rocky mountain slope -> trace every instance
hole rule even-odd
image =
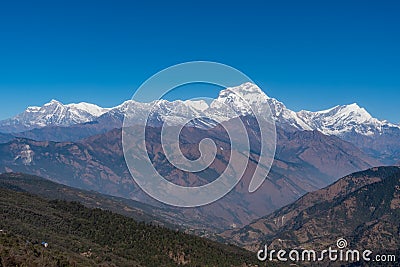
[[[241,229],[226,231],[223,236],[251,250],[256,250],[265,244],[272,248],[279,248],[286,249],[290,248],[325,249],[330,246],[335,247],[335,241],[344,237],[353,249],[368,249],[378,252],[397,252],[400,245],[399,226],[400,216],[400,167],[379,167],[356,173],[347,176],[327,187],[307,194],[295,202],[276,211],[269,215],[254,221]]]
[[[175,209],[176,214],[181,214],[191,228],[222,229],[243,225],[297,199],[305,193],[326,186],[341,176],[362,169],[380,164],[353,146],[335,137],[324,135],[318,132],[287,132],[278,129],[278,141],[276,158],[269,176],[259,190],[252,194],[247,191],[250,178],[255,168],[255,160],[251,160],[242,180],[233,191],[220,201],[211,205],[197,209]],[[128,198],[155,205],[160,205],[141,191],[131,178],[123,157],[120,130],[116,129],[104,134],[91,137],[80,142],[62,142],[36,141],[25,139],[18,139],[5,144],[0,144],[0,172],[23,172],[38,175],[71,186],[100,192],[106,194]],[[182,153],[191,157],[198,155],[198,141],[206,137],[211,138],[225,150],[220,150],[214,163],[203,172],[188,174],[177,169],[169,164],[163,156],[163,151],[159,140],[160,128],[150,128],[149,154],[154,160],[156,169],[175,183],[190,186],[207,183],[216,178],[224,169],[229,159],[230,151],[229,143],[219,128],[203,129],[189,127],[184,130],[181,140],[184,144]],[[250,157],[257,159],[256,149]]]

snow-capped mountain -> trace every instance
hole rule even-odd
[[[356,104],[337,106],[330,109],[316,112],[301,110],[303,111],[296,112],[289,109],[281,102],[273,98],[268,97],[262,90],[255,85],[250,83],[246,83],[239,86],[225,89],[221,91],[218,98],[212,103],[210,108],[214,112],[208,112],[210,117],[215,116],[215,112],[222,103],[229,106],[237,112],[243,115],[247,115],[251,114],[250,108],[259,115],[266,116],[271,112],[273,118],[277,125],[287,130],[317,130],[327,135],[343,136],[349,133],[355,133],[367,136],[382,134],[386,129],[395,128],[400,129],[399,125],[393,124],[386,121],[381,121],[371,116],[364,108],[360,107]],[[268,109],[266,103],[270,104]]]
[[[221,91],[217,99],[212,102],[211,107],[213,109],[219,109],[226,105],[231,109],[237,114],[246,115],[251,115],[253,112],[257,114],[261,114],[269,112],[265,103],[269,101],[270,98],[257,86],[251,83],[245,83],[239,86],[227,88]]]
[[[242,85],[221,91],[217,100],[212,103],[219,101],[229,105],[237,112],[246,115],[251,113],[247,106],[242,103],[241,97],[250,105],[253,111],[259,114],[266,115],[270,112],[277,125],[287,130],[293,129],[298,130],[317,130],[327,135],[343,136],[349,133],[356,133],[366,136],[379,135],[390,129],[400,129],[400,126],[387,121],[374,118],[363,108],[354,103],[353,104],[337,106],[330,109],[315,112],[302,110],[303,111],[296,112],[289,109],[281,102],[273,98],[268,97],[262,90],[252,83],[247,83]],[[266,103],[268,103],[270,108],[266,109]]]
[[[221,91],[217,99],[210,104],[210,109],[207,110],[207,114],[212,118],[219,116],[220,119],[229,119],[229,116],[221,116],[222,111],[227,109],[223,106],[227,106],[235,112],[231,116],[240,114],[241,115],[252,115],[253,112],[262,117],[272,117],[277,125],[285,129],[289,129],[312,130],[312,128],[305,123],[295,112],[289,109],[281,102],[268,96],[257,86],[251,83],[245,83],[236,87],[227,88]]]
[[[230,105],[238,111],[246,115],[249,114],[249,110],[244,107],[237,95],[240,95],[249,102],[254,112],[258,112],[258,115],[268,115],[269,109],[276,125],[288,132],[316,130],[326,135],[333,135],[338,137],[355,145],[362,150],[373,157],[378,158],[385,164],[394,164],[400,160],[400,126],[387,121],[374,118],[363,108],[355,104],[337,106],[330,109],[316,112],[304,111],[295,112],[289,109],[281,102],[273,98],[268,97],[261,90],[257,90],[255,85],[250,84],[246,84],[233,88],[228,88],[221,93],[216,101],[221,101]],[[265,108],[267,102],[269,105],[270,109]]]
[[[150,103],[141,103],[129,100],[113,108],[104,108],[88,103],[71,104],[65,105],[55,100],[49,102],[41,107],[29,107],[22,113],[12,118],[0,121],[0,133],[10,133],[14,136],[24,137],[39,140],[68,141],[77,140],[117,128],[121,128],[124,118],[129,118],[129,124],[147,124],[157,127],[163,123],[170,125],[181,125],[187,122],[189,118],[198,117],[189,123],[190,127],[209,128],[214,126],[219,122],[228,120],[234,116],[241,115],[252,115],[253,112],[259,116],[272,117],[278,127],[288,132],[316,130],[326,135],[334,135],[357,146],[365,152],[389,164],[400,161],[400,126],[374,118],[363,108],[355,104],[337,106],[330,109],[316,112],[304,111],[295,112],[289,109],[281,102],[266,95],[262,90],[252,83],[246,83],[241,85],[222,90],[217,98],[209,104],[200,100],[175,101],[157,100]],[[69,128],[60,129],[52,126],[61,126]],[[10,136],[4,140],[10,140]]]
[[[315,112],[305,111],[301,111],[297,113],[299,117],[314,129],[317,129],[327,135],[342,135],[350,132],[354,132],[368,136],[376,134],[381,134],[386,127],[396,127],[396,125],[388,123],[387,121],[381,121],[371,116],[365,109],[360,107],[355,102],[354,104],[338,106],[327,110]]]
[[[51,100],[50,102],[45,104],[41,107],[33,106],[34,107],[29,107],[22,113],[12,118],[4,120],[0,122],[0,131],[5,132],[19,132],[47,126],[70,126],[76,124],[92,121],[109,110],[109,109],[100,107],[96,105],[88,103],[69,104],[65,105],[56,100]]]
[[[181,124],[186,122],[188,118],[205,116],[205,112],[209,107],[205,101],[201,100],[191,101],[189,100],[185,101],[177,100],[172,102],[165,100],[157,100],[150,103],[142,103],[131,100],[123,102],[122,104],[111,109],[100,117],[99,120],[107,120],[110,118],[117,119],[117,125],[121,127],[124,117],[129,125],[141,124],[148,123],[149,125],[156,126],[164,122],[168,122],[168,124],[173,125]]]
[[[93,104],[85,103],[63,105],[54,99],[41,107],[29,107],[22,113],[10,119],[0,121],[0,132],[13,133],[48,126],[67,126],[94,121],[101,121],[117,127],[121,126],[125,115],[132,124],[140,124],[146,121],[145,114],[149,114],[148,123],[155,125],[166,121],[170,124],[180,124],[193,116],[201,118],[192,122],[192,126],[209,127],[216,124],[211,121],[225,121],[236,115],[249,115],[253,112],[258,115],[267,117],[271,115],[277,125],[286,130],[317,130],[327,135],[335,135],[341,137],[354,133],[365,136],[381,135],[388,129],[400,130],[400,126],[374,118],[364,109],[355,104],[339,106],[326,110],[317,112],[303,111],[296,112],[289,109],[281,102],[266,95],[259,87],[251,83],[244,84],[222,90],[217,98],[209,106],[205,101],[199,100],[176,101],[158,100],[148,103],[141,103],[129,100],[113,108],[102,108]]]

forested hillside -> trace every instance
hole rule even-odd
[[[0,266],[147,266],[175,266],[181,264],[189,266],[250,266],[257,263],[255,255],[237,247],[221,244],[202,238],[157,226],[150,225],[112,212],[99,209],[89,209],[76,202],[69,202],[58,200],[48,200],[29,194],[8,189],[0,188]],[[42,241],[50,245],[46,248],[41,245]]]

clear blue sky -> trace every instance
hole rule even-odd
[[[368,109],[374,116],[400,123],[400,1],[281,1],[225,1],[140,1],[17,1],[0,1],[0,119],[5,118],[20,112],[28,105],[41,105],[54,98],[66,103],[85,101],[108,107],[116,105],[131,97],[137,87],[150,76],[160,70],[171,65],[191,60],[209,60],[228,64],[244,72],[264,89],[267,94],[282,101],[291,109],[320,110],[339,104],[358,103]]]

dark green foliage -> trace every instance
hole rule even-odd
[[[256,258],[254,254],[233,246],[224,245],[202,238],[142,222],[138,222],[131,218],[100,209],[89,209],[76,202],[68,202],[60,200],[48,200],[22,192],[0,188],[0,229],[4,230],[0,235],[0,248],[1,266],[75,266],[139,266],[175,266],[179,264],[185,264],[189,266],[242,266],[242,264],[256,264]],[[49,248],[44,248],[39,244],[43,241],[49,242]]]
[[[14,191],[27,192],[48,199],[55,199],[80,202],[85,206],[91,208],[99,208],[109,210],[113,212],[121,214],[128,217],[131,217],[138,221],[144,221],[171,227],[172,229],[177,227],[161,220],[162,215],[160,211],[154,207],[143,203],[128,199],[121,198],[101,194],[94,191],[88,191],[59,184],[37,176],[20,173],[5,173],[0,175],[0,188],[10,189]]]

